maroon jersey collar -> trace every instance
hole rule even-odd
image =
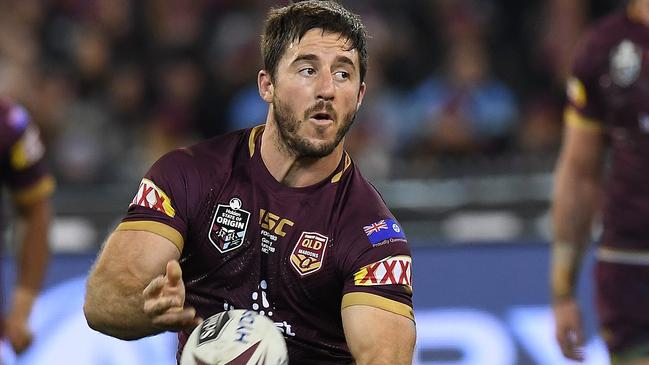
[[[255,176],[260,177],[266,186],[274,190],[280,191],[297,192],[302,192],[306,193],[316,190],[325,185],[339,183],[345,173],[349,171],[352,164],[352,159],[345,150],[336,169],[328,177],[317,183],[306,187],[289,187],[282,184],[275,179],[265,166],[261,157],[261,139],[264,129],[264,125],[260,125],[250,129],[248,141],[248,151],[251,158],[252,174]]]

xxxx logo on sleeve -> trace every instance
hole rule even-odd
[[[411,286],[411,257],[403,255],[399,256],[389,257],[374,263],[364,266],[354,274],[354,281],[355,285],[360,286],[393,285],[402,285]]]
[[[327,245],[328,237],[318,233],[312,232],[302,232],[302,233],[297,243],[292,252],[290,259],[292,265],[297,272],[302,276],[308,275],[317,271],[322,267],[323,260]]]
[[[172,218],[175,216],[175,210],[171,204],[170,198],[166,195],[164,191],[155,185],[151,180],[144,178],[141,182],[137,193],[130,205],[136,205],[155,210],[165,214]]]
[[[222,253],[231,251],[239,247],[243,244],[249,220],[250,213],[242,208],[242,203],[239,198],[234,197],[230,199],[229,204],[219,204],[214,215],[208,235],[210,242]]]

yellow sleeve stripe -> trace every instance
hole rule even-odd
[[[582,108],[586,105],[588,100],[586,90],[584,84],[576,77],[573,76],[568,78],[567,83],[567,96],[577,107]]]
[[[173,228],[163,223],[152,221],[130,221],[128,222],[123,222],[116,227],[116,231],[147,231],[161,236],[170,240],[178,249],[181,254],[184,246],[184,240],[180,232]]]
[[[23,206],[27,206],[44,198],[50,196],[54,192],[56,184],[54,178],[48,175],[43,177],[35,183],[25,188],[18,190],[14,190],[12,193],[12,197],[16,205]]]
[[[25,152],[25,148],[24,144],[25,144],[24,138],[22,138],[12,146],[11,151],[11,165],[14,169],[19,170],[23,170],[29,166],[29,161]]]
[[[402,303],[377,295],[364,292],[352,292],[344,295],[342,299],[341,310],[347,307],[358,305],[364,305],[382,309],[408,318],[414,321],[414,313],[412,307]]]
[[[604,129],[603,123],[600,120],[588,118],[582,115],[573,107],[567,107],[564,112],[564,117],[565,123],[569,126],[584,129],[595,131],[599,131]]]

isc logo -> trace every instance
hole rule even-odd
[[[264,209],[260,209],[260,224],[261,228],[265,229],[283,238],[286,234],[284,228],[286,225],[293,226],[294,222],[290,220],[282,218],[270,212],[268,212]]]

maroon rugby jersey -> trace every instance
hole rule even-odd
[[[26,110],[21,106],[14,103],[7,99],[0,98],[0,182],[10,188],[14,201],[18,204],[27,204],[50,194],[54,189],[54,182],[43,159],[44,147],[40,139],[37,127],[32,123]]]
[[[341,307],[360,304],[381,308],[412,319],[411,258],[405,235],[375,189],[363,178],[346,153],[332,175],[318,184],[302,188],[287,187],[276,181],[264,165],[260,155],[262,126],[217,137],[192,147],[171,152],[156,162],[144,178],[124,220],[117,230],[146,230],[169,238],[181,251],[181,265],[187,293],[187,301],[204,318],[230,308],[254,309],[270,317],[286,337],[291,364],[352,364],[353,360],[346,345],[341,320]],[[180,333],[179,351],[186,340],[188,333]]]
[[[649,249],[649,52],[649,28],[630,19],[624,12],[609,15],[592,28],[578,52],[573,71],[573,77],[569,78],[567,91],[570,104],[565,117],[569,123],[589,128],[600,128],[605,132],[611,146],[611,168],[606,184],[603,216],[604,224],[603,245],[616,248],[635,249]]]

